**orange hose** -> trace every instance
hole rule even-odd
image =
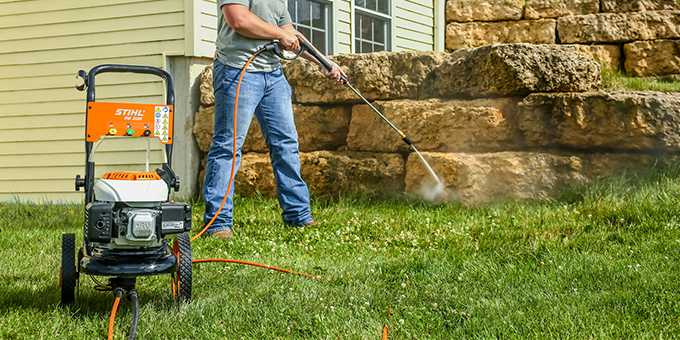
[[[389,338],[389,330],[387,324],[384,324],[382,336],[381,340],[388,340]]]
[[[196,259],[191,262],[194,263],[209,263],[213,262],[230,263],[245,265],[250,266],[257,267],[279,272],[296,275],[316,280],[319,277],[310,274],[301,272],[297,272],[290,270],[268,265],[258,263],[249,261],[229,259],[213,258],[207,259]]]
[[[248,67],[259,54],[255,53],[246,62],[240,74],[236,90],[233,114],[233,155],[232,162],[228,184],[226,192],[218,209],[212,218],[203,228],[200,232],[191,238],[191,242],[203,235],[215,221],[221,212],[225,205],[233,184],[235,178],[236,156],[238,150],[237,143],[237,119],[239,99],[240,91],[243,78],[247,72]]]
[[[115,321],[116,316],[121,298],[120,296],[116,296],[112,307],[111,312],[108,323],[108,340],[112,340],[114,331]]]

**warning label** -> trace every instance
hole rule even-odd
[[[170,111],[168,106],[156,106],[154,114],[154,130],[155,136],[159,138],[162,142],[167,143],[168,141],[169,133]]]

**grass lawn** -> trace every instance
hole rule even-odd
[[[680,92],[680,78],[671,76],[654,78],[654,77],[641,78],[639,77],[633,77],[625,75],[620,72],[607,69],[603,69],[602,74],[603,83],[605,88],[611,90],[642,91],[675,92]]]
[[[388,323],[391,338],[421,338],[450,339],[463,337],[486,338],[679,338],[680,334],[680,170],[669,170],[642,178],[623,178],[569,191],[561,200],[545,203],[510,203],[473,209],[452,205],[435,206],[411,201],[355,199],[315,202],[314,207],[318,225],[301,231],[282,227],[275,199],[238,199],[236,238],[230,241],[201,240],[194,243],[194,257],[226,257],[258,261],[321,275],[319,281],[247,267],[219,264],[202,264],[194,267],[194,301],[177,309],[171,303],[168,277],[144,278],[137,283],[142,303],[139,338],[213,339],[218,338],[352,338],[379,339],[383,325]],[[75,231],[80,239],[81,207],[7,204],[0,206],[0,339],[47,338],[91,339],[105,338],[112,294],[94,291],[90,278],[82,276],[78,307],[68,310],[57,307],[60,233]],[[126,336],[130,320],[129,309],[122,307],[116,326],[118,340]],[[198,221],[202,208],[194,209]]]

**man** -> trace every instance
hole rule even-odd
[[[233,131],[233,109],[238,79],[241,69],[251,55],[262,46],[276,39],[284,49],[294,51],[299,49],[298,32],[293,28],[286,0],[218,0],[218,25],[217,50],[213,69],[215,100],[215,121],[213,141],[208,155],[204,194],[206,205],[204,219],[206,223],[214,217],[226,192],[232,161],[236,162],[237,171],[240,162],[242,146],[252,118],[256,116],[269,147],[271,161],[277,185],[279,203],[283,211],[282,216],[285,223],[291,226],[305,226],[313,223],[310,206],[309,191],[301,176],[297,132],[294,124],[291,100],[291,89],[282,71],[279,58],[270,53],[263,53],[253,61],[243,79],[239,99],[237,122],[237,132]],[[208,231],[208,235],[224,239],[232,237],[233,185],[225,206]],[[339,82],[344,73],[335,64],[328,76]],[[233,133],[237,133],[237,154],[233,156]]]

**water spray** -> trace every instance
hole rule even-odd
[[[374,105],[355,87],[351,84],[347,76],[343,75],[341,81],[369,106],[385,123],[399,135],[403,142],[407,144],[411,150],[415,153],[427,171],[434,180],[436,185],[435,191],[443,193],[445,186],[440,178],[418,149],[410,138],[389,119],[387,118],[385,114]],[[333,64],[304,37],[300,36],[301,51],[306,52],[312,57],[318,61],[319,63],[327,72],[331,72],[333,68]]]
[[[428,172],[436,182],[438,186],[443,185],[443,183],[439,177],[409,137],[402,131],[391,121],[376,107],[366,98],[350,83],[346,77],[343,78],[343,83],[347,86],[356,94],[385,122],[396,132],[398,133],[401,138],[410,148],[417,155],[421,162],[425,167]]]

